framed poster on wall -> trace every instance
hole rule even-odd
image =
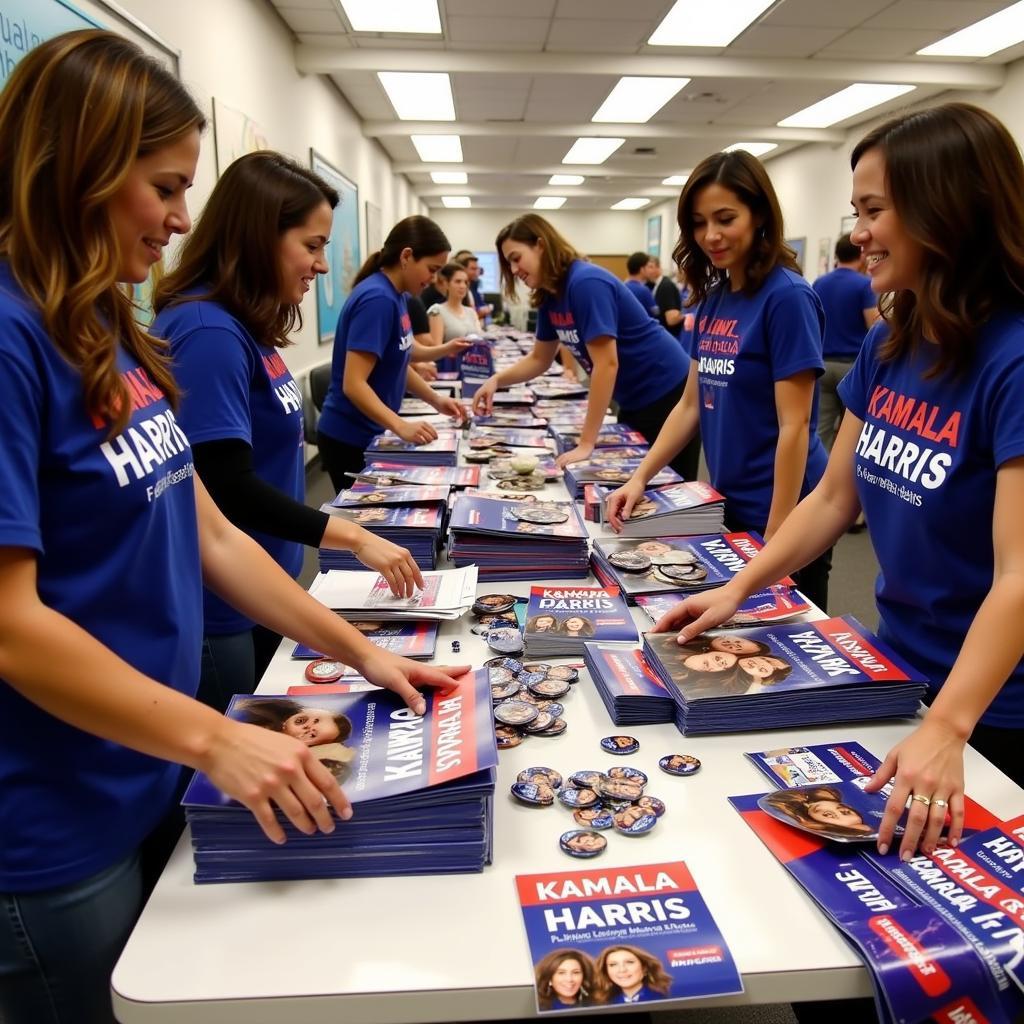
[[[243,155],[270,148],[269,142],[265,132],[258,123],[246,114],[227,105],[222,101],[214,97],[212,101],[214,120],[215,152],[218,178],[234,160]]]
[[[646,250],[649,255],[660,258],[661,248],[662,216],[658,214],[647,217],[646,225]]]
[[[311,148],[311,168],[338,192],[340,201],[334,212],[330,241],[325,251],[329,269],[327,274],[317,276],[316,284],[317,294],[318,337],[320,344],[332,344],[343,305],[351,290],[352,281],[361,264],[361,255],[359,235],[359,206],[357,186],[317,152]]]
[[[799,238],[791,238],[785,239],[785,244],[795,252],[797,262],[799,266],[801,273],[805,273],[806,269],[806,236]]]

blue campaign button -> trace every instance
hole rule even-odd
[[[602,738],[600,742],[602,749],[609,753],[617,755],[627,755],[632,754],[638,751],[640,747],[639,741],[635,737],[624,735],[615,735]]]

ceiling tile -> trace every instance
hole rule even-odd
[[[672,0],[631,0],[627,3],[622,0],[558,0],[555,18],[589,19],[609,19],[630,22],[650,23],[642,25],[645,38],[649,37],[672,5]]]
[[[487,17],[507,17],[513,6],[506,0],[444,0],[444,9],[449,19],[454,16]],[[516,17],[531,18],[549,18],[553,16],[557,0],[515,0],[514,9]]]
[[[499,44],[509,42],[543,43],[547,35],[550,19],[542,18],[510,17],[483,17],[451,16],[447,19],[448,29],[448,39],[454,43],[480,43],[491,42]]]
[[[634,53],[650,34],[647,25],[637,21],[560,19],[556,18],[552,23],[548,37],[546,49],[550,51],[575,52],[609,52]]]
[[[296,33],[336,33],[345,31],[345,27],[335,11],[288,6],[277,8],[278,12]]]
[[[352,48],[353,44],[350,36],[344,34],[330,33],[317,33],[313,34],[297,33],[298,42],[305,45],[326,46],[341,50],[347,50]]]
[[[913,56],[917,50],[935,41],[935,31],[926,29],[882,30],[854,29],[841,36],[834,42],[818,51],[816,56],[825,58],[856,57],[868,60],[882,60],[903,59]],[[870,69],[866,66],[865,75],[870,74]]]
[[[820,50],[840,37],[846,31],[841,28],[810,27],[806,28],[788,27],[761,24],[754,26],[743,33],[727,50],[728,55],[747,56],[759,56],[775,58],[804,58],[812,56]]]
[[[984,18],[1008,5],[1009,0],[899,0],[864,22],[860,27],[868,29],[931,29],[946,34],[956,31]]]
[[[833,0],[785,0],[761,20],[760,24],[803,28],[820,27],[851,28],[858,26],[867,19],[891,5],[892,0],[857,0],[853,3],[840,3]]]

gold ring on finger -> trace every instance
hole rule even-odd
[[[944,809],[948,806],[948,802],[944,800],[938,798],[934,798],[930,801],[932,805],[941,808],[939,809]]]
[[[930,806],[931,802],[931,798],[920,794],[913,794],[910,800],[920,803],[926,807]]]

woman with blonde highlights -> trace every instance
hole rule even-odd
[[[671,989],[672,979],[659,959],[643,949],[630,945],[618,945],[604,948],[595,964],[595,979],[597,986],[597,1001],[601,1003],[624,1004],[653,1000],[667,997]]]
[[[350,805],[330,773],[296,738],[225,719],[193,699],[199,672],[202,582],[251,617],[361,669],[422,710],[414,682],[452,686],[451,676],[384,653],[297,587],[256,543],[225,521],[195,476],[187,437],[174,417],[177,394],[164,347],[139,329],[123,285],[144,282],[171,237],[191,226],[184,196],[194,177],[204,116],[168,70],[114,33],[88,30],[47,40],[21,59],[0,94],[0,454],[0,744],[0,1016],[6,1024],[94,1024],[111,1022],[110,971],[141,907],[149,841],[173,807],[182,764],[205,771],[218,787],[250,808],[271,841],[284,841],[275,806],[307,835],[351,814]]]

